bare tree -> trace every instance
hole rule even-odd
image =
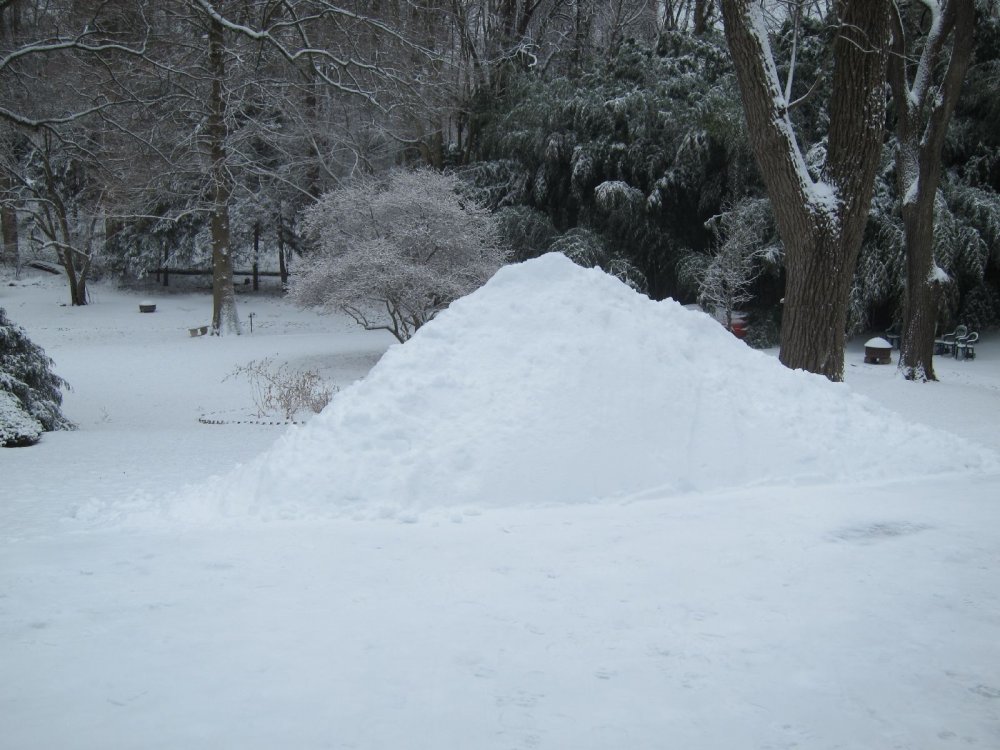
[[[900,193],[907,264],[905,309],[899,368],[908,380],[936,380],[933,363],[936,315],[941,286],[948,278],[934,263],[934,210],[942,168],[942,151],[947,131],[972,54],[975,19],[974,0],[921,0],[917,3],[894,4],[892,51],[888,72],[895,106],[897,142],[896,167]],[[922,48],[918,49],[915,37],[922,36]]]
[[[885,102],[884,92],[889,35],[889,0],[841,0],[836,5],[836,35],[832,50],[834,66],[825,162],[817,179],[810,174],[789,113],[795,104],[780,83],[761,6],[754,0],[722,0],[726,35],[737,75],[750,141],[770,198],[786,256],[786,286],[782,324],[780,360],[788,367],[805,369],[839,381],[843,374],[849,292],[871,199],[873,183],[882,143]]]
[[[86,282],[97,244],[103,240],[116,135],[128,117],[126,109],[139,105],[127,81],[132,61],[144,59],[148,37],[144,3],[106,2],[27,2],[23,0],[0,6],[0,17],[7,17],[0,27],[0,82],[7,96],[0,105],[0,136],[5,144],[0,154],[0,210],[3,214],[5,243],[15,251],[21,242],[16,221],[18,214],[28,217],[27,240],[55,255],[65,270],[73,306],[87,303]]]
[[[52,148],[67,146],[102,196],[98,209],[123,227],[164,220],[203,228],[197,242],[211,247],[213,278],[213,332],[239,332],[231,270],[238,234],[234,219],[257,225],[261,215],[274,215],[278,204],[301,206],[357,169],[381,169],[407,148],[417,152],[430,140],[442,154],[440,72],[432,19],[437,2],[370,5],[360,0],[292,0],[278,4],[257,0],[171,0],[161,3],[60,1],[13,4],[34,6],[36,21],[30,28],[4,3],[0,31],[21,30],[0,42],[0,81],[11,94],[0,102],[0,123],[18,129],[35,147],[46,133]],[[59,203],[36,194],[43,183],[26,177],[23,168],[34,156],[17,153],[21,161],[2,173],[5,238],[12,237],[9,218],[28,197],[34,207]],[[49,237],[49,246],[67,248],[75,243]],[[64,157],[49,148],[50,162]]]
[[[146,2],[130,3],[123,0],[107,0],[103,2],[8,2],[0,4],[0,81],[4,84],[6,96],[0,107],[0,121],[32,130],[57,127],[118,106],[122,103],[122,81],[114,69],[105,64],[122,56],[143,57],[146,53],[146,38],[142,31]],[[35,86],[40,83],[49,84],[49,77],[79,83],[86,78],[86,87],[55,86],[56,96],[41,96]],[[26,19],[25,6],[31,6],[30,23]],[[38,72],[47,69],[48,76],[39,79]],[[8,10],[12,20],[3,21]]]
[[[710,258],[696,273],[698,280],[698,300],[702,307],[722,316],[727,330],[733,330],[733,314],[753,298],[752,285],[762,273],[766,262],[775,260],[780,250],[766,244],[766,234],[769,222],[769,212],[765,200],[747,198],[720,215],[713,218],[709,223],[718,243]]]
[[[82,306],[88,303],[87,282],[91,270],[102,217],[99,210],[101,187],[88,172],[86,164],[67,143],[61,142],[50,132],[44,130],[34,140],[22,179],[21,193],[24,208],[31,218],[33,230],[32,238],[42,251],[52,250],[64,270],[69,288],[71,306]]]
[[[507,254],[500,244],[496,219],[470,198],[459,195],[457,178],[427,169],[391,172],[385,180],[361,176],[347,186],[331,192],[306,212],[305,227],[319,249],[292,288],[292,297],[301,305],[344,311],[367,330],[387,330],[402,343],[450,303],[480,286],[504,263]]]
[[[202,117],[186,123],[208,163],[205,192],[211,230],[213,266],[213,332],[238,331],[232,285],[232,209],[234,201],[253,200],[263,186],[280,187],[278,197],[287,199],[288,188],[309,200],[359,167],[371,167],[372,150],[363,133],[374,131],[385,144],[384,154],[425,147],[429,138],[438,144],[424,155],[442,152],[436,84],[440,59],[427,23],[436,3],[389,5],[380,11],[360,2],[331,3],[326,0],[298,0],[277,5],[256,0],[190,0],[178,3],[177,18],[199,30],[208,43],[200,63],[180,65],[174,82],[187,98],[190,111],[201,111]],[[197,70],[202,82],[191,88],[192,72]],[[329,135],[339,130],[343,135],[338,141]],[[296,173],[288,164],[301,164]]]

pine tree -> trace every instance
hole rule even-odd
[[[727,200],[736,200],[757,187],[728,53],[718,33],[697,37],[681,31],[664,31],[654,47],[628,39],[577,77],[548,75],[534,70],[510,81],[506,95],[481,109],[475,160],[466,170],[491,208],[525,206],[546,216],[558,234],[582,228],[598,236],[608,258],[627,263],[645,279],[645,290],[656,299],[678,293],[676,266],[688,252],[707,250],[713,239],[704,222],[720,211]]]

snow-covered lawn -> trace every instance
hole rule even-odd
[[[73,385],[64,406],[80,430],[48,434],[37,447],[0,450],[0,749],[105,748],[601,748],[1000,748],[1000,342],[986,335],[972,363],[938,358],[939,384],[907,384],[890,368],[862,364],[861,337],[848,354],[847,387],[782,370],[772,358],[751,352],[703,315],[643,301],[616,283],[551,259],[509,270],[391,353],[358,385],[393,340],[340,319],[302,312],[271,296],[240,296],[243,323],[254,313],[253,335],[189,338],[187,328],[207,323],[210,301],[189,293],[156,295],[157,313],[139,314],[140,295],[97,285],[92,306],[70,309],[58,279],[33,274],[0,288],[0,305],[56,360],[56,371]],[[223,377],[262,356],[321,371],[342,389],[330,407],[304,427],[198,423],[205,413],[234,423],[254,412],[248,383]]]

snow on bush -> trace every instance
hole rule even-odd
[[[7,318],[5,310],[0,307],[0,446],[27,445],[37,442],[42,432],[59,429],[71,429],[73,425],[60,412],[62,397],[60,389],[67,386],[66,382],[51,371],[52,361],[41,348],[32,342],[25,331]]]
[[[635,291],[642,292],[647,286],[647,280],[639,269],[626,258],[610,253],[599,235],[585,227],[574,227],[553,240],[549,248],[550,252],[561,254],[577,264],[586,268],[598,268],[607,272],[625,283]]]
[[[639,190],[630,186],[627,182],[615,180],[600,183],[594,190],[595,201],[599,208],[607,212],[627,210],[634,211],[643,207],[645,203],[645,195]]]
[[[304,229],[317,245],[319,254],[302,267],[301,277],[292,285],[292,298],[300,305],[343,310],[368,330],[386,329],[402,342],[456,299],[481,286],[507,258],[501,246],[496,219],[470,197],[460,195],[458,178],[428,169],[394,171],[384,178],[365,176],[344,187],[326,194],[306,214]]]
[[[26,413],[19,401],[17,401],[11,393],[5,390],[0,390],[0,447],[10,447],[30,445],[36,443],[41,437],[43,431],[41,423]]]
[[[580,268],[561,255],[552,254],[500,270],[486,286],[452,305],[405,344],[392,347],[365,379],[348,388],[304,427],[290,429],[269,452],[216,483],[195,489],[167,503],[168,514],[194,520],[248,514],[266,518],[328,516],[407,516],[432,508],[487,507],[588,502],[756,485],[881,479],[996,467],[993,454],[950,435],[908,422],[826,378],[784,368],[773,358],[745,346],[704,313],[688,311],[673,301],[653,302],[600,270]]]

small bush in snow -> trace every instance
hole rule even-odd
[[[43,430],[40,422],[25,412],[21,403],[15,399],[12,394],[4,390],[0,390],[0,446],[5,447],[27,446],[36,443],[41,437]]]
[[[716,314],[731,331],[734,313],[755,298],[751,287],[769,263],[774,264],[780,256],[780,249],[767,243],[771,220],[767,202],[759,199],[744,199],[705,224],[716,236],[717,246],[708,256],[690,255],[681,263],[679,274],[684,281],[697,283],[698,300],[703,308]]]
[[[24,330],[8,319],[4,310],[0,307],[0,446],[30,445],[38,441],[43,431],[74,428],[72,423],[63,416],[60,409],[62,400],[61,387],[68,387],[66,382],[51,371],[52,361],[40,347],[31,342]]]
[[[292,299],[302,306],[343,310],[368,330],[388,330],[402,343],[454,300],[471,292],[486,282],[508,257],[499,237],[496,219],[470,197],[460,195],[458,178],[428,169],[394,171],[382,178],[366,176],[325,195],[305,214],[304,229],[318,250],[292,287]]]
[[[290,370],[287,364],[275,365],[270,358],[254,360],[238,368],[225,378],[245,377],[251,385],[254,403],[258,410],[257,417],[264,417],[279,413],[287,420],[293,420],[300,412],[307,411],[318,413],[331,401],[337,387],[326,383],[315,370]]]

